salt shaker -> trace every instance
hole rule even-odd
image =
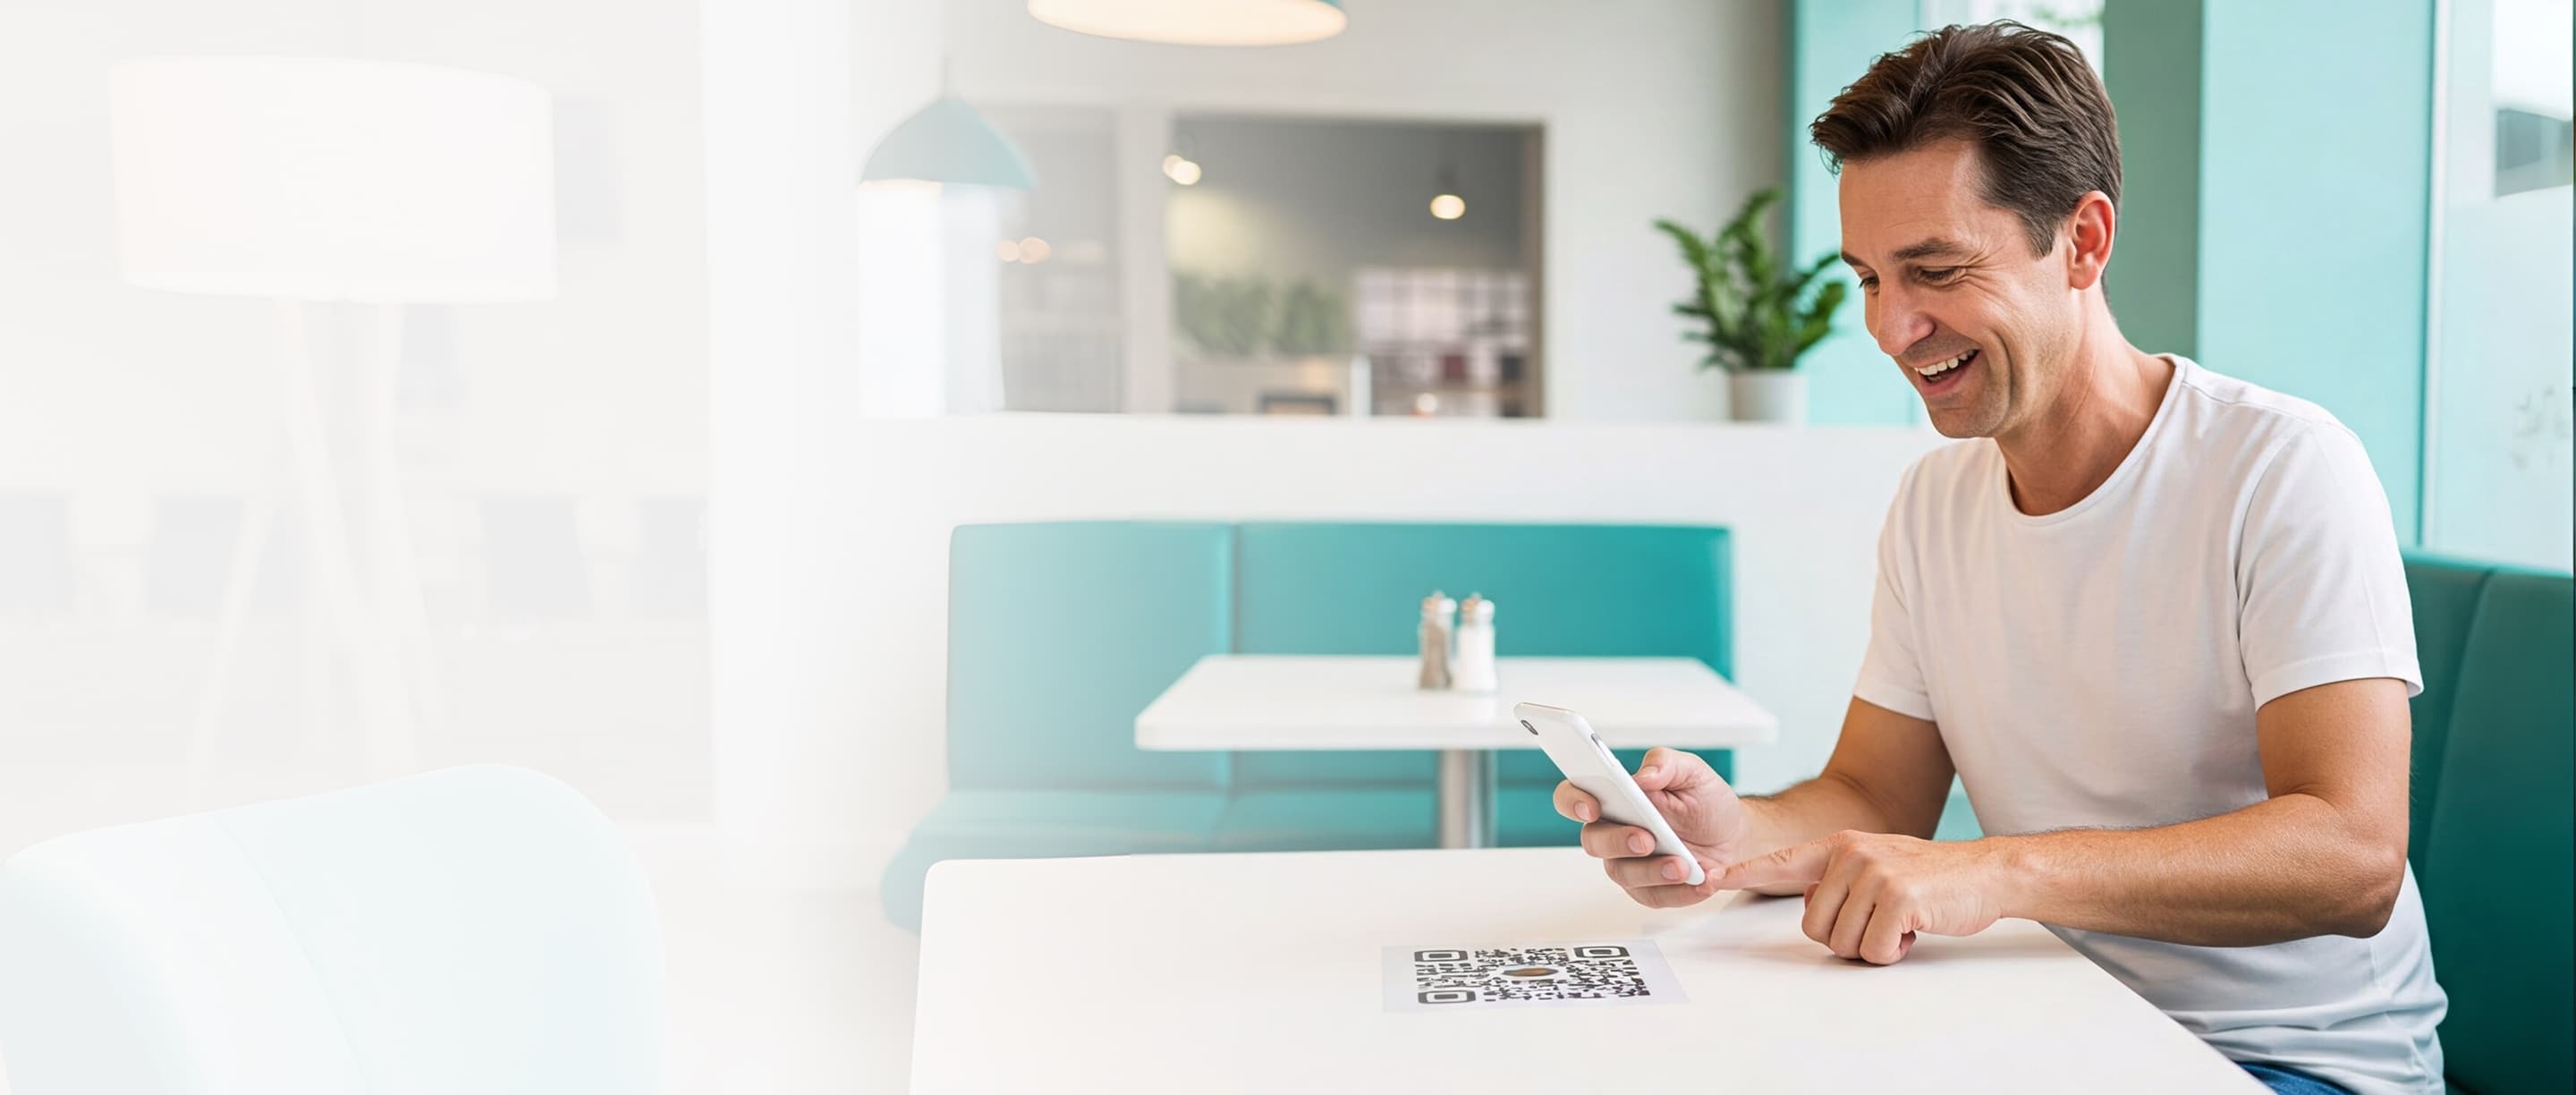
[[[1450,667],[1451,688],[1467,692],[1492,692],[1498,687],[1494,627],[1495,603],[1473,593],[1461,604],[1456,632],[1456,651]]]
[[[1419,687],[1423,689],[1448,689],[1451,683],[1450,663],[1451,617],[1457,604],[1437,590],[1422,601],[1422,614],[1419,632],[1420,664]]]

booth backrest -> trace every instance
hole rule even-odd
[[[1722,528],[1686,526],[1372,523],[1246,523],[1239,527],[1235,647],[1242,653],[1408,655],[1415,652],[1419,600],[1436,588],[1459,600],[1477,592],[1496,602],[1497,653],[1504,656],[1683,656],[1699,658],[1721,673],[1730,672],[1729,540]],[[1431,757],[1421,752],[1237,754],[1237,786],[1370,779],[1421,784],[1433,778]],[[1504,784],[1560,778],[1537,750],[1506,752],[1497,763]]]
[[[2419,702],[2435,694],[2436,665],[2426,663],[2427,691],[2418,697],[2417,738],[2438,744],[2429,798],[2420,792],[2428,777],[2419,760],[2416,824],[2423,836],[2414,856],[2439,980],[2451,1004],[2441,1028],[2447,1072],[2456,1089],[2483,1095],[2576,1091],[2576,1064],[2567,1034],[2576,1020],[2576,788],[2576,581],[2566,576],[2496,570],[2482,582],[2443,697],[2449,711],[2427,714]],[[2438,617],[2457,584],[2437,584],[2432,614],[2418,593],[2419,658],[2439,657],[2436,644],[2423,641],[2426,614]],[[2433,560],[2410,563],[2410,581]]]
[[[1201,657],[1230,648],[1234,587],[1233,528],[1223,523],[1104,521],[960,526],[952,537],[949,590],[948,722],[952,788],[1225,787],[1230,759],[1222,753],[1140,751],[1134,744],[1134,716]]]

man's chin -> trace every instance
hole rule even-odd
[[[1935,410],[1927,406],[1926,415],[1934,429],[1945,437],[1953,439],[1966,439],[1991,436],[1994,428],[1971,409]]]

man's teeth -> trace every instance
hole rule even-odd
[[[1972,349],[1952,358],[1925,366],[1917,367],[1916,371],[1922,376],[1929,378],[1939,375],[1964,363],[1978,351]]]

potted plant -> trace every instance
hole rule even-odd
[[[1349,307],[1341,297],[1312,280],[1300,280],[1289,288],[1280,306],[1273,346],[1281,354],[1292,357],[1346,356],[1352,343]]]
[[[1657,220],[1654,226],[1675,239],[1697,280],[1695,295],[1672,306],[1676,314],[1699,321],[1704,328],[1687,332],[1685,338],[1708,345],[1701,368],[1715,367],[1729,373],[1732,416],[1739,421],[1798,422],[1805,418],[1804,378],[1794,371],[1799,357],[1832,331],[1831,320],[1848,293],[1840,280],[1815,284],[1838,256],[1825,254],[1803,268],[1794,268],[1772,248],[1761,227],[1762,214],[1781,197],[1776,187],[1754,193],[1715,237],[1705,239],[1672,220]]]
[[[1276,304],[1271,284],[1260,278],[1217,278],[1179,272],[1174,279],[1174,324],[1202,353],[1238,359],[1256,354],[1268,343],[1275,324]]]

